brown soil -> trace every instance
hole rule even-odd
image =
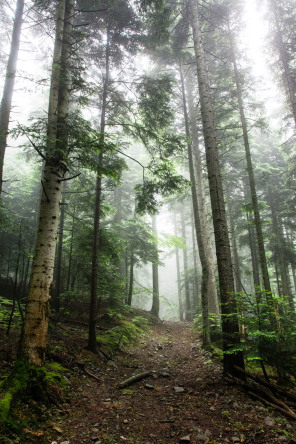
[[[181,323],[157,323],[141,339],[138,345],[115,357],[113,361],[106,362],[83,349],[78,354],[77,337],[75,344],[76,356],[69,337],[67,341],[68,351],[64,358],[63,364],[68,366],[71,386],[68,403],[49,409],[38,406],[41,420],[37,429],[27,430],[27,438],[20,443],[27,442],[75,444],[90,443],[102,444],[113,443],[156,444],[173,444],[182,442],[199,443],[260,443],[265,444],[282,442],[296,443],[296,431],[294,423],[275,412],[252,400],[238,388],[229,385],[223,380],[220,362],[212,360],[211,355],[201,349],[196,333],[192,332],[190,324]],[[132,385],[125,389],[118,389],[118,383],[145,370],[152,371],[151,376]],[[58,350],[59,341],[54,340],[50,350]],[[27,409],[31,409],[35,404],[30,402]],[[20,414],[26,416],[26,407]]]

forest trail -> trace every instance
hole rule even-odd
[[[294,424],[272,411],[267,410],[262,404],[253,401],[237,388],[228,385],[223,381],[221,366],[218,362],[211,359],[211,355],[201,349],[196,333],[192,332],[191,325],[182,323],[158,323],[141,338],[140,343],[127,352],[116,357],[112,363],[103,363],[97,356],[95,363],[92,355],[86,351],[82,351],[84,367],[76,365],[72,368],[70,401],[59,409],[54,409],[51,413],[51,429],[46,429],[43,442],[70,444],[93,443],[99,444],[116,443],[152,444],[198,443],[259,443],[266,444],[279,442],[296,443],[296,432]],[[135,383],[125,389],[119,389],[118,384],[128,378],[146,370],[152,371],[152,376]]]

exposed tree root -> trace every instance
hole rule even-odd
[[[296,415],[289,406],[293,407],[295,405],[294,402],[286,402],[282,399],[278,399],[280,394],[286,398],[294,400],[296,396],[295,394],[288,392],[280,387],[279,387],[274,384],[270,383],[265,380],[246,371],[235,365],[235,370],[240,373],[256,382],[257,383],[248,382],[244,381],[229,374],[226,375],[226,380],[231,383],[242,386],[247,392],[250,396],[259,400],[265,404],[270,406],[284,415],[292,419],[296,420]]]

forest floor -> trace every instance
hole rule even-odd
[[[209,353],[202,350],[197,333],[192,330],[192,326],[186,323],[158,322],[139,338],[139,343],[116,355],[112,361],[104,362],[100,356],[94,355],[83,348],[84,340],[77,344],[77,329],[69,327],[64,337],[58,329],[52,334],[49,358],[56,358],[59,354],[59,359],[64,366],[69,369],[67,376],[70,382],[70,390],[67,396],[67,401],[48,408],[41,404],[31,400],[19,410],[19,416],[25,418],[34,412],[36,424],[24,429],[20,439],[10,436],[6,443],[47,443],[72,444],[93,443],[97,444],[118,443],[150,444],[201,443],[248,443],[296,443],[296,432],[295,423],[248,397],[241,389],[227,384],[222,377],[221,362],[212,359]],[[119,389],[118,384],[133,375],[150,370],[152,375],[123,389]],[[13,342],[13,337],[5,344],[1,342],[0,355],[4,367],[11,366],[12,356],[8,354],[9,344]]]

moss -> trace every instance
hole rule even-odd
[[[0,402],[0,423],[6,423],[11,407],[12,402],[15,397],[22,392],[25,392],[28,386],[29,376],[29,364],[27,360],[18,360],[15,365],[14,369],[10,376],[3,382],[2,389],[4,389],[4,392],[1,397]]]
[[[0,423],[6,422],[10,411],[11,403],[13,397],[11,392],[7,392],[1,400],[0,403]]]
[[[21,400],[25,401],[30,398],[40,401],[45,404],[49,404],[53,401],[62,400],[70,382],[63,376],[67,370],[57,363],[51,363],[44,367],[39,367],[32,365],[26,360],[18,360],[15,365],[14,369],[10,376],[4,381],[1,387],[2,391],[2,395],[0,395],[0,424],[7,423],[8,417],[13,403],[17,400]]]

